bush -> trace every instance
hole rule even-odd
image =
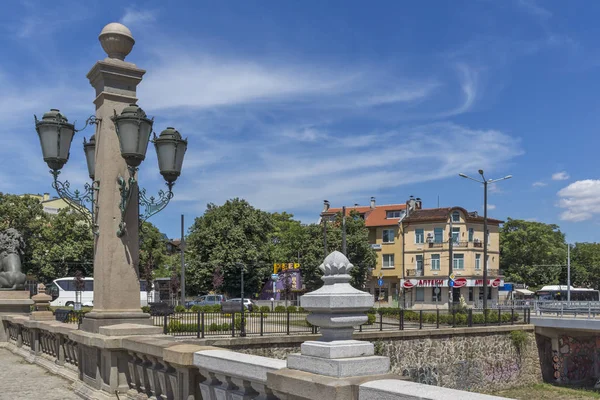
[[[272,309],[268,306],[260,306],[259,309],[260,312],[265,313],[269,313],[271,310]]]
[[[193,323],[182,323],[179,321],[175,320],[171,320],[167,326],[167,331],[170,333],[194,332],[198,331],[197,330],[197,324]]]
[[[527,334],[523,331],[512,331],[511,330],[510,335],[511,340],[517,351],[519,353],[521,352],[528,339]]]
[[[192,306],[191,311],[195,312],[216,313],[221,312],[221,305],[217,304],[215,305],[202,305],[204,306],[196,305]]]
[[[301,313],[307,313],[307,311],[302,307],[298,307],[298,312]]]
[[[367,319],[366,325],[373,325],[376,321],[376,315],[372,313],[367,313],[368,321]]]
[[[286,310],[285,306],[279,305],[275,307],[274,311],[279,313],[283,313],[287,311]]]
[[[150,306],[143,306],[142,308],[141,306],[142,312],[146,313],[150,313]]]
[[[177,305],[174,310],[174,311],[179,313],[184,312],[186,312],[186,310],[185,306],[181,305]]]
[[[298,311],[296,306],[291,305],[287,307],[286,311],[290,313],[296,313]]]

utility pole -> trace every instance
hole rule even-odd
[[[484,179],[483,181],[484,187],[484,239],[483,244],[484,248],[483,259],[484,266],[483,271],[483,307],[485,313],[487,309],[487,301],[488,297],[487,293],[488,289],[487,283],[488,273],[488,235],[487,206],[487,199],[488,181]],[[483,170],[479,173],[483,176]]]
[[[324,254],[324,258],[326,258],[328,254],[327,251],[327,220],[325,216],[323,219],[323,236]]]
[[[184,235],[184,216],[185,215],[181,214],[181,237],[180,242],[181,264],[181,305],[185,306],[185,297],[186,292],[185,285],[185,256],[184,252],[186,247]]]
[[[571,284],[570,273],[570,245],[571,244],[567,243],[567,258],[568,256],[567,263],[567,301],[571,302],[571,292],[570,288]]]
[[[346,256],[347,256],[346,243],[346,206],[343,206],[342,209],[342,253]]]
[[[241,265],[241,322],[240,333],[240,337],[244,337],[246,336],[245,327],[245,314],[244,293],[244,271],[245,265],[241,263],[238,264]]]
[[[449,308],[447,309],[451,310],[453,306],[453,291],[454,287],[450,285],[450,277],[453,272],[453,246],[452,227],[453,229],[452,220],[452,210],[450,210],[450,216],[449,214],[450,219],[449,248],[449,273],[448,277],[449,289],[449,298],[448,296]]]

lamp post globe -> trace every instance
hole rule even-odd
[[[75,132],[74,125],[69,123],[66,117],[60,113],[58,109],[52,109],[44,114],[42,120],[38,120],[35,116],[36,128],[40,141],[44,160],[53,172],[59,171],[64,165],[68,161],[71,143]]]
[[[145,158],[153,123],[152,119],[147,118],[146,114],[140,107],[135,104],[131,104],[124,108],[120,115],[116,114],[111,118],[114,122],[120,146],[121,155],[125,160],[129,167],[137,168]]]
[[[96,144],[95,139],[95,135],[92,135],[87,143],[84,137],[84,142],[83,146],[86,159],[89,176],[92,181],[96,180],[95,179],[95,148]]]
[[[169,186],[172,186],[181,173],[184,156],[187,148],[187,140],[182,138],[181,134],[172,127],[169,127],[161,132],[160,136],[153,140],[156,150],[160,173],[164,178]]]

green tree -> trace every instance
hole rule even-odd
[[[571,250],[571,282],[573,286],[580,287],[591,287],[597,289],[600,287],[600,243],[575,243]],[[566,283],[566,268],[564,280]]]
[[[222,291],[235,296],[240,294],[240,281],[242,265],[246,265],[245,284],[245,293],[257,293],[271,272],[270,242],[273,224],[270,214],[252,207],[247,201],[235,198],[220,206],[209,204],[204,215],[197,218],[191,228],[187,241],[190,258],[188,264],[190,291],[203,292],[211,289],[213,275],[216,267],[220,267],[223,275]]]
[[[28,273],[35,275],[41,281],[48,282],[59,277],[73,276],[78,269],[86,276],[91,276],[93,272],[93,239],[91,230],[85,218],[78,213],[72,212],[69,208],[65,208],[56,215],[49,215],[44,218],[44,224],[36,235],[30,236],[29,244],[31,255],[26,264]]]
[[[561,275],[566,265],[566,249],[565,237],[557,225],[508,218],[500,231],[500,265],[508,280],[527,284],[531,286],[538,286],[559,283]]]
[[[143,267],[149,263],[152,265],[152,269],[155,270],[163,266],[168,258],[166,250],[167,238],[159,229],[149,222],[144,222],[140,231],[140,252],[139,259],[140,271],[142,271]]]

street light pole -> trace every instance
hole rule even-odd
[[[245,316],[244,295],[244,264],[240,263],[241,267],[241,322],[240,333],[240,337],[244,337],[246,336],[245,327]],[[235,323],[235,319],[234,317],[234,321]]]
[[[347,256],[346,247],[346,208],[344,205],[342,208],[342,253],[346,256]]]
[[[487,260],[488,254],[488,241],[487,206],[487,193],[488,183],[484,178],[483,182],[484,186],[484,237],[483,244],[484,248],[483,259],[484,266],[483,271],[483,305],[484,313],[487,309],[487,293],[488,285],[487,287],[488,270],[488,264]],[[483,172],[481,169],[480,172],[483,178]]]
[[[506,180],[512,178],[512,175],[508,175],[502,178],[494,179],[485,179],[484,172],[481,168],[478,172],[481,176],[482,180],[472,178],[462,173],[459,173],[459,176],[463,178],[469,179],[484,185],[484,234],[483,246],[484,248],[483,261],[484,265],[483,272],[483,309],[486,310],[487,308],[487,288],[488,290],[487,279],[488,275],[487,272],[488,264],[487,260],[488,254],[488,232],[487,209],[487,194],[488,184],[497,182],[502,180]]]
[[[570,245],[571,244],[567,243],[567,258],[568,256],[567,263],[567,301],[571,302],[571,292],[570,288],[571,284],[570,271]]]
[[[180,242],[181,264],[181,303],[185,308],[185,296],[186,292],[185,281],[185,257],[184,253],[186,245],[185,246],[184,229],[184,216],[185,215],[181,214],[181,237]]]

